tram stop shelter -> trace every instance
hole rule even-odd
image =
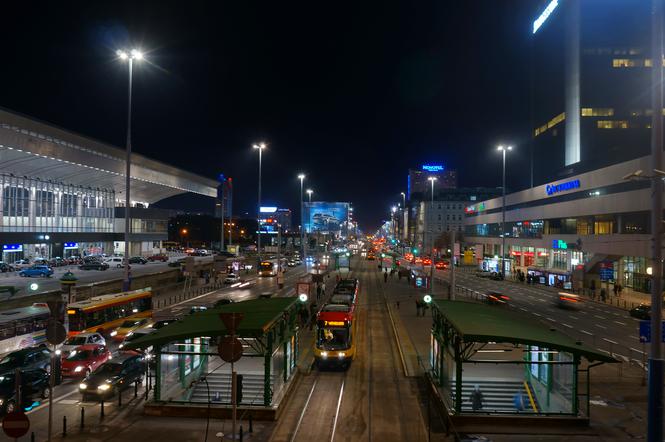
[[[152,400],[146,404],[145,413],[153,415],[199,417],[213,416],[222,418],[230,416],[231,398],[231,364],[222,361],[218,355],[217,344],[218,338],[229,335],[220,317],[220,313],[242,313],[244,317],[235,331],[243,346],[243,356],[234,366],[242,386],[242,395],[238,409],[252,410],[253,418],[271,420],[276,418],[280,402],[288,392],[296,373],[296,363],[299,356],[298,324],[298,314],[301,304],[295,297],[280,298],[258,299],[235,303],[190,314],[175,322],[131,342],[126,348],[143,349],[153,356],[155,379]]]
[[[432,303],[433,322],[430,343],[429,376],[449,419],[458,426],[471,423],[506,424],[519,418],[522,423],[524,418],[561,423],[559,418],[574,424],[589,425],[590,369],[600,364],[619,362],[610,355],[583,344],[554,329],[512,310],[507,306],[434,299]]]

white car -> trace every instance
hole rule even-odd
[[[100,333],[90,332],[88,333],[81,333],[71,337],[66,340],[62,345],[56,352],[64,356],[69,356],[72,351],[78,347],[82,345],[93,344],[106,345],[105,339]]]
[[[224,284],[231,284],[239,282],[241,282],[241,281],[240,277],[237,274],[231,273],[229,274],[228,274],[224,280]]]
[[[24,259],[20,259],[22,260],[18,260],[11,266],[13,266],[15,270],[20,270],[31,267],[34,264],[29,261],[30,260]]]
[[[124,267],[124,258],[122,257],[109,257],[111,258],[107,258],[103,261],[106,263],[111,267],[115,267],[120,268]]]

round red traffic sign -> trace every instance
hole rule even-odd
[[[18,411],[7,414],[3,419],[2,424],[3,430],[8,437],[14,438],[18,438],[23,436],[28,432],[30,425],[29,420],[25,413]]]
[[[243,352],[243,347],[241,342],[239,339],[228,336],[221,339],[218,345],[218,353],[223,361],[230,363],[238,361],[242,356]]]

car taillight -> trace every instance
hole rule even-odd
[[[507,300],[511,299],[507,296],[503,295],[499,297],[502,299]]]

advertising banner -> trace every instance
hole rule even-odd
[[[304,226],[307,233],[320,233],[346,236],[347,232],[349,208],[349,203],[341,202],[313,202],[309,203],[304,203]]]

